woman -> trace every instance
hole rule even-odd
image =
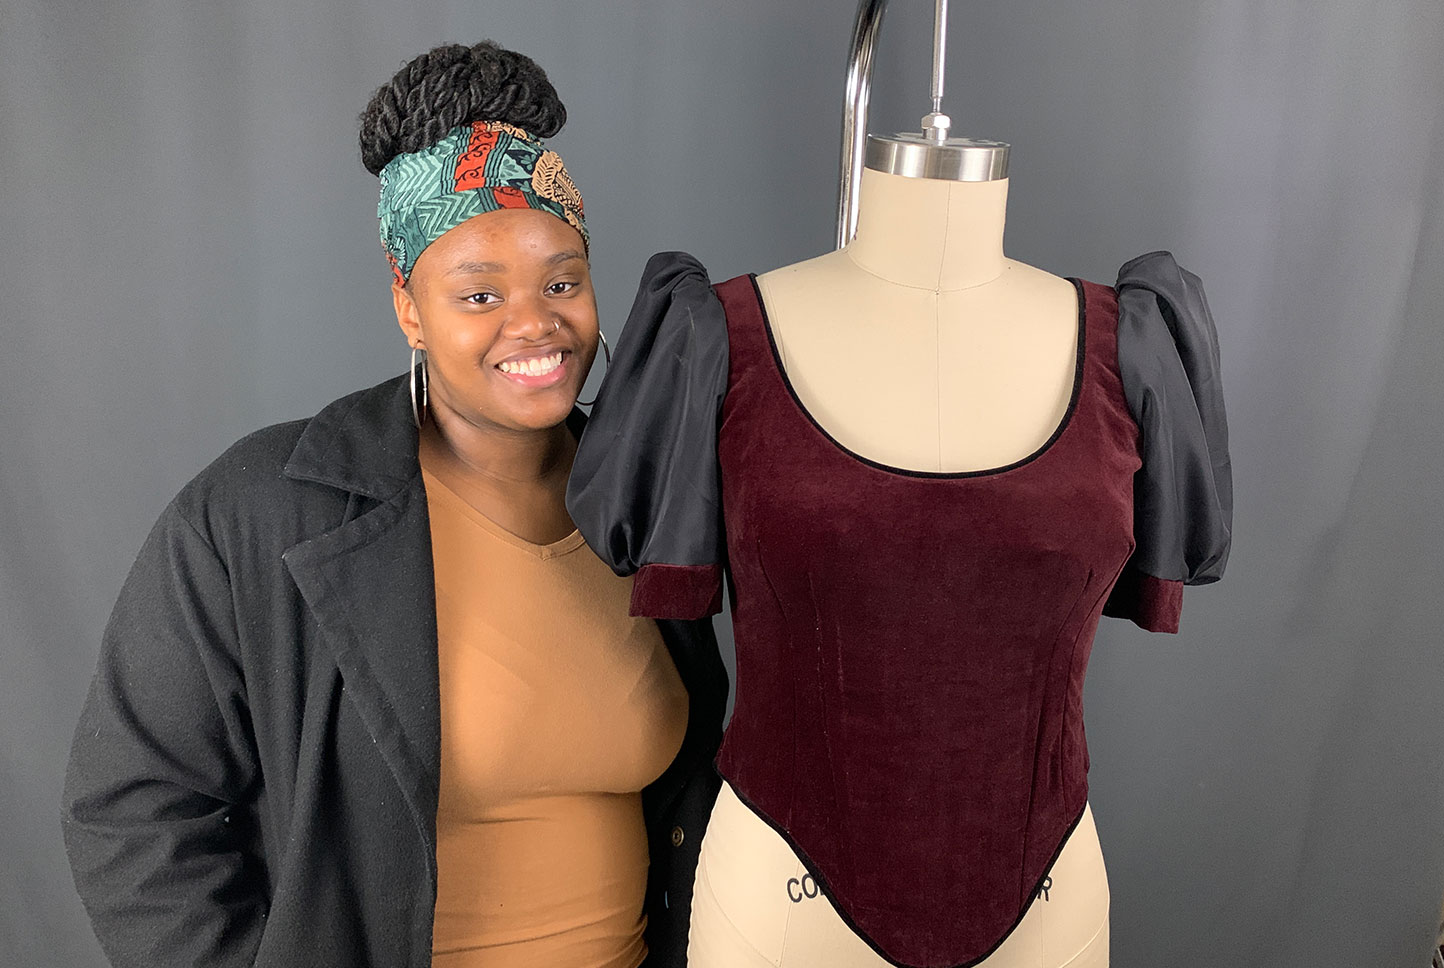
[[[380,220],[398,322],[413,350],[410,374],[337,400],[310,419],[266,428],[242,440],[179,492],[146,541],[110,620],[67,770],[64,829],[77,887],[115,966],[371,966],[598,965],[682,964],[699,836],[717,786],[710,765],[720,734],[726,680],[709,626],[628,618],[629,587],[588,550],[566,514],[563,496],[583,417],[573,408],[600,338],[581,201],[559,158],[538,140],[560,130],[566,111],[534,62],[489,43],[440,47],[413,60],[376,93],[361,120],[362,161],[381,178]]]

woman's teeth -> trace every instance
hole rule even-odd
[[[507,361],[499,364],[499,369],[508,374],[539,376],[547,375],[557,369],[561,364],[563,354],[559,351],[547,356],[515,361]]]

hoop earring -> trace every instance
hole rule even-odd
[[[611,353],[609,345],[604,335],[599,329],[599,338],[604,352],[607,369],[609,370],[611,362]],[[595,395],[592,401],[586,401],[578,400],[577,404],[581,406],[591,406],[595,404],[597,397]]]
[[[428,387],[427,358],[425,350],[418,346],[413,346],[411,354],[410,387],[413,420],[418,430],[424,425],[429,400]],[[420,354],[420,393],[418,402],[417,375],[418,354]]]

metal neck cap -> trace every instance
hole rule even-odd
[[[900,133],[891,136],[867,135],[864,165],[869,169],[904,177],[976,182],[999,180],[1007,177],[1009,145],[1001,142],[966,138],[948,138],[942,141],[933,140],[924,134]]]

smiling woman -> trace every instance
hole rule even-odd
[[[559,131],[566,112],[544,72],[528,58],[487,43],[437,48],[412,60],[376,92],[361,119],[362,162],[380,178],[379,233],[392,267],[395,316],[414,354],[410,373],[335,401],[312,418],[263,429],[236,444],[180,492],[150,534],[115,607],[68,765],[64,826],[76,883],[102,944],[115,966],[598,966],[683,965],[697,847],[719,783],[713,768],[727,684],[710,625],[629,617],[631,579],[618,577],[585,545],[563,501],[584,415],[574,407],[600,340],[582,201],[559,156],[540,140]]]
[[[539,431],[563,426],[597,351],[599,334],[596,305],[588,265],[578,233],[563,221],[539,211],[517,209],[473,217],[445,233],[421,254],[406,285],[392,284],[397,318],[411,345],[426,351],[431,412],[450,439],[475,430]]]

